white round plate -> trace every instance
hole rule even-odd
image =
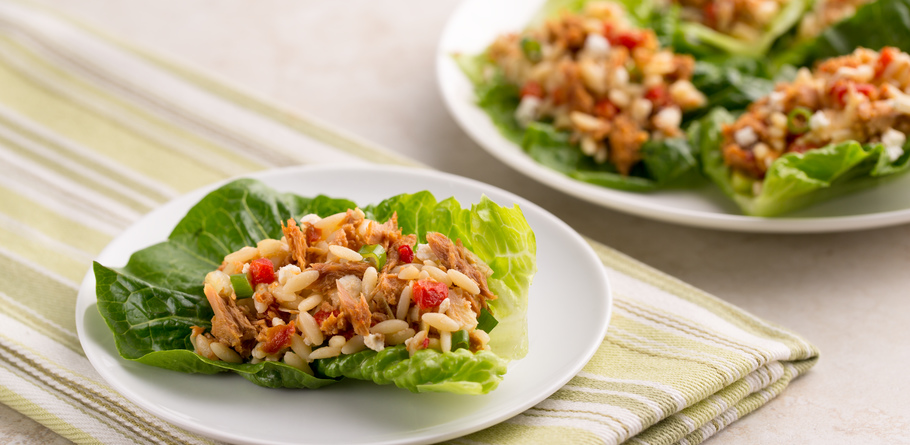
[[[588,244],[565,223],[534,204],[509,192],[475,181],[434,171],[383,167],[301,167],[250,174],[274,189],[306,196],[324,195],[350,199],[364,206],[401,193],[429,190],[440,200],[453,196],[464,206],[478,202],[483,193],[502,206],[519,205],[536,235],[538,271],[530,288],[528,318],[529,352],[525,358],[512,362],[501,385],[488,395],[476,396],[431,393],[418,395],[395,387],[348,380],[317,390],[284,390],[259,387],[238,376],[185,374],[135,363],[118,357],[112,335],[98,312],[94,276],[87,275],[79,291],[76,314],[78,335],[88,358],[104,379],[125,397],[160,418],[191,431],[224,441],[257,444],[395,444],[436,442],[464,435],[503,421],[523,411],[552,394],[580,371],[597,349],[605,335],[611,309],[611,295],[604,267]],[[164,240],[175,225],[195,203],[220,183],[183,196],[148,214],[106,247],[96,260],[107,266],[122,267],[134,251]]]
[[[766,218],[743,216],[735,205],[711,184],[694,190],[681,190],[646,193],[635,193],[595,186],[571,178],[537,163],[523,152],[520,147],[503,137],[484,111],[476,106],[473,86],[454,61],[452,54],[479,54],[500,34],[522,30],[542,4],[542,0],[466,0],[453,14],[443,32],[437,52],[437,77],[444,100],[455,119],[473,139],[495,157],[526,175],[564,192],[612,209],[651,219],[705,228],[751,232],[822,232],[866,229],[910,222],[910,174],[875,188],[834,200],[784,217]]]

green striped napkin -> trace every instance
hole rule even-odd
[[[77,289],[94,256],[117,235],[151,209],[189,190],[233,176],[269,167],[328,162],[409,164],[400,158],[270,104],[27,3],[0,2],[0,270],[0,401],[77,443],[205,443],[209,441],[156,419],[110,389],[85,359],[75,332],[74,313]],[[595,242],[591,242],[609,273],[615,292],[614,313],[606,339],[585,369],[551,397],[506,422],[453,441],[468,443],[618,443],[626,441],[648,444],[697,443],[767,402],[817,361],[817,350],[797,335],[755,317]]]

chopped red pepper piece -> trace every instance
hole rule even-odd
[[[640,31],[630,30],[622,31],[613,36],[610,40],[610,44],[623,46],[627,48],[631,51],[644,42],[645,38],[644,33]]]
[[[295,327],[295,322],[293,321],[286,325],[279,325],[268,328],[266,332],[266,340],[262,349],[268,354],[273,354],[286,347],[289,347],[291,343],[291,336],[296,332]]]
[[[619,111],[618,108],[607,99],[602,99],[595,103],[594,110],[594,114],[599,117],[609,120],[613,119]]]
[[[402,245],[398,248],[398,252],[400,260],[405,263],[411,263],[414,258],[414,254],[411,246],[404,244],[406,245]]]
[[[520,91],[520,95],[522,98],[526,96],[531,96],[539,98],[544,98],[544,92],[542,86],[538,83],[534,81],[527,81],[522,87]]]
[[[429,309],[437,306],[448,297],[448,288],[445,283],[428,280],[417,280],[413,286],[413,296],[420,309]]]
[[[337,318],[340,314],[340,310],[327,311],[321,310],[316,312],[313,316],[317,324],[317,326],[321,327],[324,321],[333,315]]]
[[[262,283],[267,284],[272,283],[276,278],[273,262],[266,258],[260,258],[251,262],[249,270],[251,283],[254,287],[258,284]]]
[[[655,110],[660,107],[670,104],[670,99],[668,90],[664,85],[659,85],[650,88],[644,93],[644,98],[652,102]]]
[[[892,47],[886,47],[881,50],[879,59],[877,60],[875,68],[875,76],[877,77],[881,76],[890,63],[894,60],[895,56],[899,53],[899,49]]]

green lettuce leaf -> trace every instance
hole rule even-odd
[[[363,380],[369,380],[381,385],[392,383],[399,387],[415,392],[448,392],[462,394],[484,394],[496,388],[506,370],[505,362],[495,354],[485,351],[472,353],[464,349],[460,349],[444,354],[434,350],[420,350],[411,358],[403,344],[380,351],[366,350],[354,354],[335,357],[318,361],[318,371],[323,375],[340,378],[345,377]]]
[[[813,39],[776,51],[774,65],[779,66],[791,65],[798,66],[811,66],[814,62],[824,59],[852,53],[857,47],[864,47],[877,51],[886,46],[893,46],[905,51],[910,51],[910,0],[877,0],[858,8],[854,15],[831,26]]]
[[[744,40],[721,33],[699,23],[682,21],[678,24],[673,35],[671,46],[678,51],[690,53],[697,56],[709,56],[721,54],[733,56],[741,56],[759,59],[768,54],[775,42],[796,25],[811,4],[811,0],[792,0],[788,1],[757,40]]]
[[[578,180],[600,186],[629,191],[644,192],[664,188],[689,186],[698,181],[698,168],[697,157],[685,138],[678,138],[661,141],[649,141],[641,149],[642,163],[634,168],[629,176],[622,176],[611,163],[598,164],[590,157],[583,154],[577,144],[570,141],[568,132],[558,130],[548,123],[533,122],[524,128],[515,120],[514,113],[520,101],[518,86],[507,84],[497,72],[484,81],[483,70],[495,73],[495,67],[486,61],[486,54],[473,56],[457,55],[456,60],[466,75],[475,85],[478,106],[486,112],[502,135],[520,147],[533,159],[540,164]]]
[[[270,387],[317,388],[349,375],[337,372],[312,376],[283,363],[233,364],[205,359],[193,353],[190,338],[190,326],[210,327],[212,312],[202,292],[202,282],[206,273],[218,267],[225,255],[266,238],[281,238],[281,221],[311,213],[327,216],[357,206],[352,201],[321,196],[306,198],[286,193],[278,193],[255,180],[241,178],[210,193],[191,209],[175,228],[167,240],[134,253],[125,267],[116,269],[94,263],[99,311],[114,334],[117,349],[122,357],[142,363],[183,372],[203,373],[234,372],[259,385]],[[496,271],[487,284],[499,298],[489,303],[500,324],[490,335],[492,353],[467,354],[476,358],[466,359],[463,352],[450,352],[433,359],[402,356],[373,363],[373,371],[395,376],[386,381],[414,391],[440,390],[463,393],[484,393],[495,388],[505,371],[505,360],[521,358],[527,353],[526,311],[529,287],[536,268],[536,243],[534,235],[518,207],[504,208],[484,197],[469,209],[464,209],[452,198],[439,202],[428,192],[401,195],[362,208],[369,218],[385,221],[396,211],[404,233],[417,233],[423,243],[427,231],[437,231],[461,242]],[[470,365],[476,372],[451,368],[452,363]],[[316,362],[314,369],[321,369],[324,364]],[[338,369],[326,363],[326,369]]]
[[[780,215],[878,184],[908,170],[910,166],[910,143],[905,145],[903,154],[893,162],[887,155],[883,145],[879,143],[863,145],[855,141],[847,141],[800,153],[788,153],[775,160],[769,168],[757,195],[753,193],[752,181],[735,174],[724,164],[721,148],[722,143],[721,126],[734,120],[733,115],[720,108],[710,113],[696,125],[690,128],[690,136],[694,144],[700,147],[704,173],[737,203],[745,214],[766,217]]]

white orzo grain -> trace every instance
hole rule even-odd
[[[441,332],[439,340],[440,342],[440,349],[443,353],[451,351],[451,332]]]
[[[341,349],[341,353],[347,355],[362,351],[366,348],[364,341],[364,337],[360,335],[355,335],[343,345]]]
[[[341,352],[340,348],[335,347],[327,346],[312,351],[309,357],[312,360],[329,358],[338,356]]]
[[[370,296],[377,283],[378,277],[378,272],[376,268],[369,266],[365,272],[362,281],[362,293],[366,296],[368,304],[370,301]]]
[[[224,262],[231,263],[236,262],[245,263],[250,261],[259,257],[259,250],[255,247],[246,246],[237,251],[227,255],[224,259]]]
[[[331,233],[338,229],[342,222],[346,217],[346,212],[342,212],[327,217],[313,223],[314,228],[321,229],[322,233]]]
[[[346,247],[338,245],[329,245],[329,252],[341,259],[352,262],[357,262],[363,260],[363,256],[359,253]]]
[[[314,346],[323,344],[324,336],[317,324],[315,318],[307,312],[300,312],[298,315],[299,327],[304,335],[304,338],[307,344]]]
[[[463,289],[473,295],[476,295],[480,293],[480,288],[476,282],[460,271],[453,269],[449,269],[447,273],[453,284]]]
[[[385,337],[385,343],[390,346],[392,346],[404,343],[406,340],[412,337],[417,333],[413,328],[408,328],[386,336]]]
[[[297,356],[306,361],[309,361],[308,357],[312,350],[310,346],[306,344],[303,338],[299,335],[295,333],[291,337],[291,348]]]
[[[208,358],[217,357],[212,351],[210,347],[211,341],[203,335],[198,335],[195,340],[195,344],[194,345],[197,353],[202,356]]]
[[[444,314],[432,312],[429,312],[422,315],[421,319],[429,325],[441,332],[447,331],[452,332],[459,330],[461,326],[456,321]]]
[[[261,256],[264,257],[271,257],[284,255],[288,253],[287,245],[276,239],[263,239],[257,243],[257,247]]]
[[[409,326],[407,322],[403,320],[399,319],[390,319],[378,323],[370,328],[370,332],[376,334],[376,333],[388,335],[408,328]]]
[[[451,286],[452,284],[451,278],[448,277],[448,274],[437,267],[433,266],[425,265],[423,271],[427,272],[431,278],[432,278],[436,281],[444,283],[448,286]]]
[[[315,293],[307,297],[302,300],[298,306],[298,310],[302,313],[307,312],[316,307],[323,302],[324,297],[321,294]]]
[[[287,364],[296,368],[310,375],[314,375],[312,370],[306,361],[293,352],[287,351],[284,355],[282,361]]]
[[[401,269],[401,270],[398,274],[398,278],[404,280],[412,280],[417,279],[420,273],[419,269],[413,265],[409,264]]]
[[[284,286],[284,289],[289,292],[295,293],[300,291],[309,286],[318,279],[320,275],[319,271],[312,269],[308,269],[288,279]]]
[[[210,346],[211,350],[217,357],[223,361],[231,363],[242,363],[243,360],[237,352],[220,342],[211,342],[209,346]]]
[[[347,340],[344,336],[340,335],[335,335],[330,338],[328,342],[328,346],[331,347],[339,348],[343,347]]]
[[[396,318],[400,320],[404,320],[408,313],[409,308],[412,297],[412,290],[411,286],[406,286],[402,291],[400,295],[396,310]]]

